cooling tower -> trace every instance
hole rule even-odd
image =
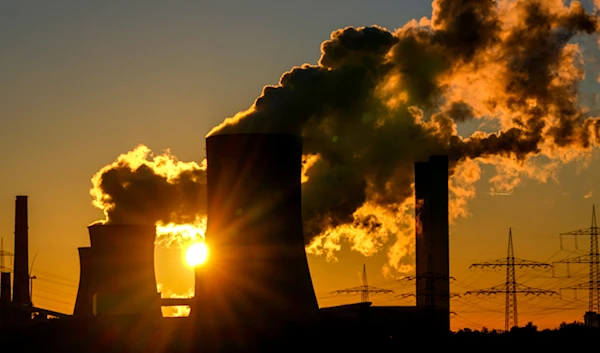
[[[88,227],[90,236],[93,274],[93,313],[97,316],[142,316],[150,318],[161,318],[160,295],[157,291],[154,263],[155,226],[121,225],[108,225],[96,224]],[[80,289],[84,286],[81,282],[88,278],[81,276],[80,283]],[[87,255],[84,249],[83,259]],[[80,305],[85,305],[83,300]]]
[[[78,248],[80,263],[80,279],[74,310],[73,316],[78,317],[89,317],[93,316],[93,297],[95,292],[93,287],[94,281],[94,261],[91,247],[83,247]]]
[[[208,325],[234,327],[247,331],[269,331],[289,325],[308,322],[318,314],[318,307],[305,253],[301,212],[301,196],[302,142],[300,138],[289,135],[269,134],[225,134],[211,136],[206,139],[207,153],[208,217],[206,241],[212,253],[206,271],[205,295],[210,303],[198,296],[197,311]]]
[[[428,162],[419,162],[415,164],[416,228],[416,258],[417,306],[432,307],[438,312],[436,326],[445,331],[450,331],[450,296],[449,283],[450,279],[449,264],[449,229],[448,206],[448,180],[449,176],[448,169],[449,163],[448,156],[432,156]]]
[[[15,221],[14,244],[14,262],[13,295],[13,302],[26,305],[30,305],[31,301],[29,289],[28,252],[28,196],[17,196],[15,204]]]

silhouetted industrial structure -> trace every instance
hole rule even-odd
[[[89,316],[89,304],[92,303],[92,312],[94,316],[126,317],[133,317],[147,320],[158,319],[162,316],[160,306],[160,295],[157,291],[154,263],[154,247],[156,235],[156,227],[152,225],[115,225],[95,224],[88,227],[89,231],[91,247],[80,249],[81,273],[79,290],[76,305],[78,315]]]
[[[251,332],[270,333],[282,328],[313,323],[319,312],[305,252],[301,208],[302,141],[300,137],[280,134],[225,134],[210,136],[206,139],[207,162],[210,166],[207,171],[208,205],[206,242],[211,250],[211,258],[203,281],[205,288],[196,295],[195,311],[205,328],[214,329],[210,336],[234,335],[245,336]]]
[[[572,263],[589,265],[589,281],[571,286],[562,288],[561,291],[565,289],[576,290],[587,290],[589,294],[588,310],[584,315],[584,321],[587,326],[600,326],[600,321],[598,317],[600,310],[600,271],[599,236],[599,229],[596,222],[595,205],[592,206],[592,215],[591,226],[587,228],[560,234],[560,238],[561,250],[563,242],[562,236],[567,235],[574,235],[577,249],[577,235],[590,235],[590,241],[589,254],[570,258],[554,262],[554,264],[558,264],[562,263],[567,264],[568,273],[570,274],[570,264]]]
[[[393,293],[394,291],[392,290],[374,287],[368,285],[366,267],[363,263],[362,285],[358,287],[355,287],[339,290],[332,292],[334,294],[343,294],[360,293],[361,297],[361,303],[370,303],[370,294],[386,293]]]
[[[11,280],[11,274],[9,270],[5,265],[6,257],[14,255],[12,253],[4,251],[3,242],[3,238],[0,241],[0,328],[8,326],[12,324],[11,295],[12,291]]]
[[[0,326],[2,326],[3,321],[4,317],[3,313],[7,311],[8,307],[11,302],[12,291],[11,278],[11,274],[9,269],[6,265],[6,257],[10,257],[14,255],[13,254],[4,250],[3,239],[0,239]]]
[[[509,331],[512,327],[518,327],[518,319],[517,296],[518,293],[529,295],[550,295],[559,294],[553,291],[529,287],[516,282],[516,267],[523,268],[549,268],[553,265],[539,262],[515,258],[513,245],[512,230],[509,229],[508,249],[507,258],[490,262],[478,263],[472,264],[470,268],[491,268],[506,267],[506,283],[486,289],[469,291],[464,294],[469,295],[471,294],[482,295],[506,294],[505,311],[505,331]]]
[[[4,252],[2,243],[1,257],[0,286],[0,326],[5,327],[26,325],[33,322],[37,322],[51,318],[65,317],[65,314],[33,306],[31,294],[32,280],[37,277],[31,275],[29,263],[28,200],[28,196],[20,195],[16,197],[15,205],[14,244],[14,253]],[[11,274],[5,264],[5,257],[14,256],[13,271],[13,282],[11,287]]]
[[[450,332],[450,298],[449,251],[448,187],[449,177],[449,158],[444,155],[433,155],[428,161],[415,163],[415,208],[416,238],[416,273],[414,277],[416,286],[416,294],[409,294],[417,297],[417,306],[389,306],[385,307],[373,306],[368,301],[363,305],[348,305],[326,308],[327,318],[337,317],[341,320],[352,318],[359,321],[368,315],[371,326],[375,321],[380,323],[379,329],[390,334],[415,330],[428,330],[430,334],[446,334]],[[365,293],[359,288],[351,288],[340,292],[351,291]]]
[[[30,291],[28,243],[28,196],[17,196],[15,203],[14,260],[13,294],[12,301],[17,304],[27,305],[31,305]]]
[[[94,224],[88,228],[90,235],[90,242],[102,245],[94,247],[82,247],[78,248],[80,264],[80,277],[74,309],[73,316],[79,318],[90,318],[98,316],[140,315],[145,312],[155,319],[160,316],[160,306],[175,306],[180,305],[191,306],[192,298],[160,298],[160,293],[157,293],[154,269],[154,244],[155,226],[119,225],[110,225]],[[124,261],[119,260],[119,256],[128,258]],[[112,251],[108,242],[114,242]],[[128,307],[125,313],[119,307]],[[133,305],[129,305],[128,301],[134,301]],[[126,238],[121,241],[120,237]]]
[[[78,317],[90,317],[94,316],[94,303],[93,303],[95,291],[94,290],[94,264],[93,255],[91,247],[79,247],[78,251],[80,263],[80,277],[74,309],[73,316]]]
[[[416,297],[416,306],[372,306],[370,295],[376,293],[392,293],[392,290],[369,286],[364,264],[361,286],[335,291],[335,293],[361,293],[361,303],[319,309],[306,257],[301,210],[302,139],[296,136],[277,134],[230,134],[209,136],[206,140],[207,149],[208,223],[206,241],[211,251],[210,262],[195,268],[195,298],[161,298],[157,290],[154,267],[155,225],[94,224],[89,227],[90,247],[79,247],[80,279],[73,315],[63,327],[81,327],[90,335],[84,339],[80,352],[100,343],[125,350],[172,351],[166,348],[176,344],[183,351],[260,351],[263,343],[298,341],[315,333],[330,337],[333,331],[340,338],[369,331],[369,337],[385,340],[424,333],[436,337],[450,333],[450,298],[457,295],[450,292],[448,196],[448,156],[432,155],[428,161],[415,163],[416,274],[403,280],[415,280],[415,293],[399,295]],[[15,211],[15,242],[14,285],[11,289],[10,274],[2,267],[0,281],[0,327],[17,327],[37,315],[63,317],[67,315],[33,307],[28,257],[27,196],[17,196]],[[552,267],[548,264],[515,258],[512,233],[509,229],[508,255],[505,260],[474,264],[470,267],[492,268],[506,267],[506,283],[486,289],[470,291],[465,294],[506,294],[505,331],[518,324],[517,294],[557,294],[553,291],[533,288],[516,283],[515,267]],[[590,263],[590,310],[586,315],[586,323],[597,320],[598,300],[598,232],[594,211],[591,228],[567,234],[588,234],[592,236],[589,256],[565,260],[561,262]],[[190,317],[185,319],[162,319],[161,305],[189,305],[192,309]]]
[[[428,162],[415,162],[415,185],[416,239],[416,299],[418,307],[434,309],[437,314],[437,321],[441,330],[450,332],[450,280],[449,257],[449,226],[448,203],[449,161],[448,156],[436,155],[430,157]]]

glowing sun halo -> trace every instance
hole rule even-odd
[[[208,257],[208,248],[204,242],[198,242],[200,243],[195,243],[191,245],[187,250],[186,255],[186,260],[189,265],[193,267],[201,265],[205,263]]]

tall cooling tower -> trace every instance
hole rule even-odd
[[[14,244],[14,267],[13,290],[13,302],[20,304],[30,305],[31,301],[29,289],[28,250],[28,196],[17,196],[15,204],[15,221]]]
[[[88,227],[91,241],[91,255],[93,259],[93,311],[96,316],[142,316],[152,318],[162,318],[160,302],[160,295],[157,291],[154,263],[155,226],[121,225],[108,225],[96,224]],[[83,276],[80,280],[86,280]]]
[[[78,317],[89,317],[93,316],[93,297],[95,292],[93,287],[94,283],[94,261],[91,247],[83,247],[78,248],[80,263],[80,279],[74,310],[73,316]]]
[[[273,331],[278,327],[308,322],[318,314],[318,306],[310,274],[305,251],[301,213],[301,193],[302,143],[301,138],[289,135],[271,134],[225,134],[211,136],[206,139],[207,153],[208,219],[206,240],[211,252],[205,273],[207,277],[204,291],[205,301],[199,296],[198,313],[207,325],[215,327],[236,327],[246,331]]]
[[[434,308],[437,313],[437,327],[445,331],[450,331],[450,291],[449,250],[448,180],[449,176],[448,169],[449,163],[448,156],[438,155],[431,157],[428,162],[419,162],[415,164],[416,228],[416,260],[417,294],[417,306]]]

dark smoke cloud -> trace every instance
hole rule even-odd
[[[306,242],[324,244],[324,237],[340,236],[331,229],[357,230],[362,243],[353,245],[365,254],[386,241],[387,234],[402,232],[401,227],[390,227],[413,194],[413,163],[435,154],[450,155],[452,173],[466,185],[459,197],[473,197],[472,185],[479,177],[480,168],[472,162],[503,163],[503,171],[527,167],[531,157],[539,155],[556,157],[558,152],[586,150],[600,143],[600,125],[597,119],[588,117],[577,101],[578,85],[584,76],[579,46],[572,41],[576,36],[595,34],[598,29],[598,17],[589,13],[575,0],[568,7],[559,0],[518,0],[498,2],[491,0],[435,0],[431,20],[412,21],[394,33],[378,26],[338,29],[321,46],[322,55],[317,65],[303,65],[283,74],[278,85],[266,87],[251,107],[218,125],[210,134],[239,133],[289,133],[303,136],[305,156],[317,156],[307,165],[303,187],[303,215],[306,226]],[[109,221],[138,220],[148,222],[185,222],[205,212],[205,185],[204,166],[193,165],[173,173],[165,173],[158,162],[123,161],[123,155],[118,162],[103,169],[94,179],[95,205],[105,210]],[[493,133],[477,131],[468,136],[458,136],[456,124],[487,118],[501,127]],[[398,241],[392,248],[396,264],[405,253],[407,245]],[[377,234],[377,238],[365,238],[365,234]]]
[[[473,119],[475,116],[473,109],[470,105],[464,102],[452,102],[449,109],[445,112],[452,121],[457,122],[464,122]]]
[[[556,1],[512,1],[502,10],[494,0],[438,1],[433,2],[433,15],[429,25],[419,25],[414,22],[393,33],[381,27],[348,28],[335,31],[321,47],[322,55],[318,65],[297,67],[284,74],[277,86],[267,87],[249,110],[228,119],[210,134],[249,132],[282,132],[302,135],[305,140],[305,153],[319,155],[321,159],[305,172],[309,178],[303,189],[305,220],[307,224],[307,241],[333,227],[360,221],[355,219],[354,212],[368,202],[393,209],[412,196],[413,163],[436,153],[450,154],[453,169],[463,161],[497,156],[518,162],[543,152],[549,142],[555,147],[588,148],[597,140],[598,121],[584,116],[577,102],[578,83],[583,77],[577,59],[577,47],[569,43],[576,35],[596,33],[599,20],[574,1],[569,8]],[[485,116],[501,117],[502,129],[494,133],[477,132],[467,137],[457,136],[456,124]],[[464,92],[471,93],[469,97],[459,97]]]
[[[138,224],[153,225],[158,222],[183,224],[196,223],[198,218],[206,214],[206,167],[192,162],[187,163],[181,162],[167,152],[161,155],[154,156],[146,146],[139,146],[133,150],[118,157],[115,162],[102,168],[92,179],[93,187],[90,192],[94,199],[94,205],[104,211],[106,218],[105,222],[113,224]]]

